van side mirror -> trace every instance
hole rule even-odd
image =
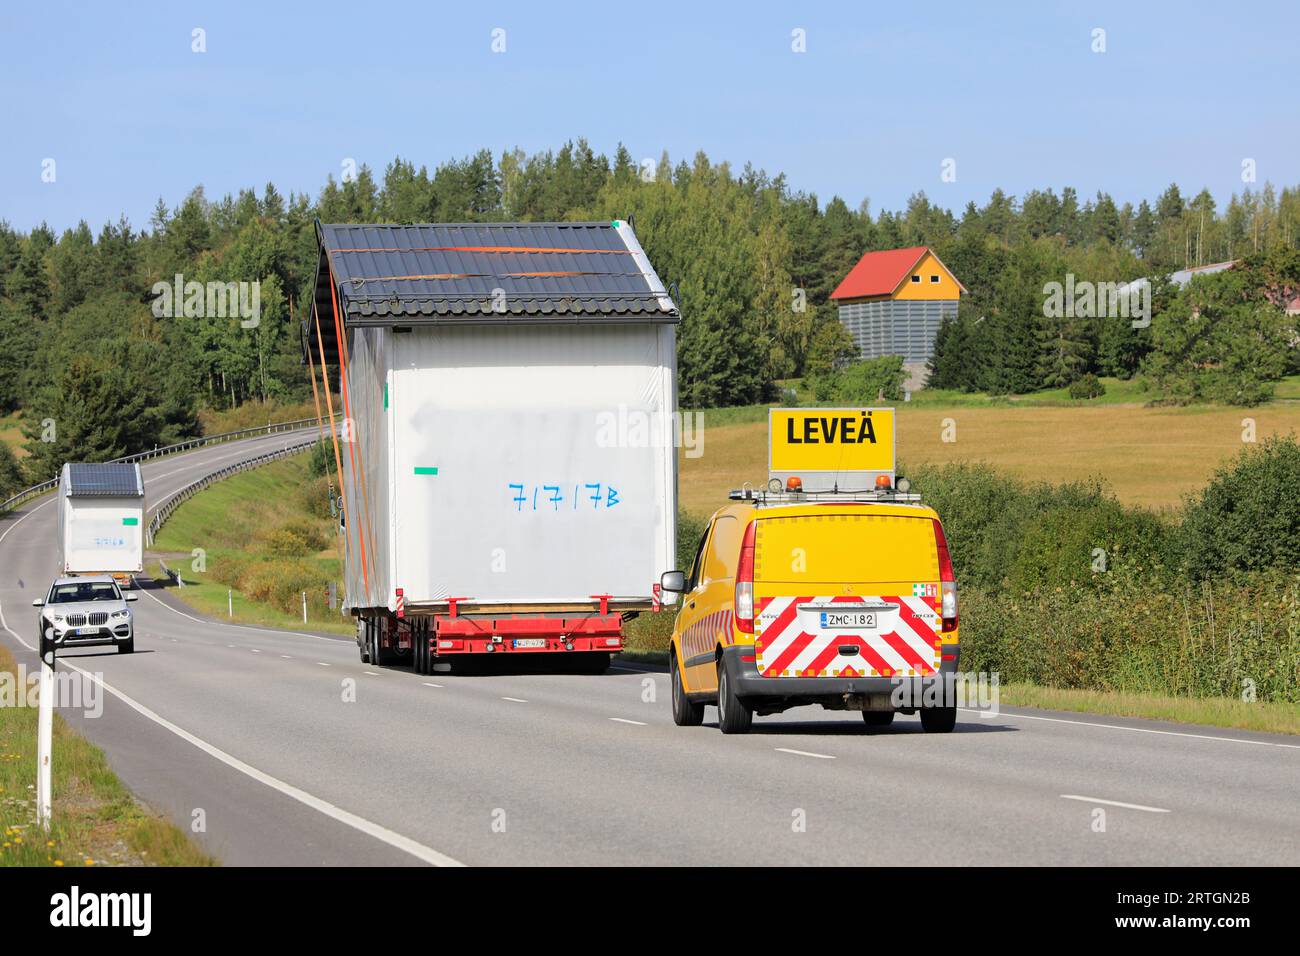
[[[662,573],[660,583],[662,592],[680,594],[686,590],[686,577],[684,572],[677,570]]]
[[[138,600],[138,595],[134,593],[129,593],[124,596],[124,600],[128,602],[133,602]]]
[[[37,598],[32,601],[32,606],[39,607],[44,606],[45,602],[43,598]]]

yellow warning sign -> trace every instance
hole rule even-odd
[[[810,473],[895,473],[895,410],[891,408],[840,409],[818,408],[788,409],[774,408],[769,411],[769,471],[773,476],[802,475]]]

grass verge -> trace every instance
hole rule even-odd
[[[0,866],[78,866],[111,865],[205,866],[217,863],[168,820],[142,807],[111,770],[102,751],[70,729],[57,713],[54,720],[52,780],[53,791],[51,831],[44,835],[37,826],[35,797],[37,709],[5,699],[0,714]],[[0,679],[14,688],[20,701],[27,702],[27,688],[17,684],[18,667],[12,654],[0,647]]]
[[[1095,715],[1131,717],[1276,733],[1300,734],[1300,708],[1285,702],[1250,702],[1228,698],[1177,698],[1153,694],[1116,692],[1044,687],[1027,683],[1013,683],[999,687],[1000,703],[1010,706],[1088,713]]]
[[[285,629],[308,629],[343,634],[356,633],[351,621],[329,607],[325,591],[332,580],[341,596],[341,563],[337,554],[334,522],[328,515],[328,496],[324,486],[310,477],[306,453],[234,475],[204,490],[179,507],[157,537],[152,553],[181,575],[186,585],[171,592],[201,613],[237,623]],[[302,622],[302,592],[307,592],[308,621]],[[228,591],[233,599],[234,615],[229,615]]]

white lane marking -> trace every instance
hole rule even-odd
[[[301,636],[337,644],[344,644],[349,642],[349,638],[329,638],[303,632],[262,628],[246,625],[216,621],[208,621],[195,617],[177,609],[159,599],[146,590],[142,592],[161,606],[197,624],[208,626],[238,628],[266,634],[270,634],[282,636]],[[233,647],[236,645],[227,645]]]
[[[322,666],[327,667],[331,666],[331,664],[325,662],[321,662],[317,661],[319,662],[315,662],[318,666]]]
[[[378,672],[366,671],[362,672],[368,675],[375,676],[383,676]]]
[[[13,522],[0,536],[0,543],[4,540],[11,531],[38,511],[55,500],[53,497],[42,502],[34,508],[22,515],[18,520]]]
[[[1011,713],[1001,710],[998,715],[1016,719],[1035,720],[1060,723],[1161,735],[1246,744],[1277,747],[1288,749],[1300,749],[1300,744],[1291,744],[1184,732],[1106,724],[1090,721]],[[958,708],[964,711],[983,714],[988,712],[970,708]]]
[[[1061,794],[1060,798],[1095,804],[1099,804],[1143,811],[1157,813],[1167,813],[1172,812],[1167,809],[1123,802],[1079,795]]]
[[[436,683],[426,682],[422,682],[424,687],[425,686],[437,688],[441,688],[444,686]]]
[[[83,675],[145,717],[228,766],[333,819],[434,866],[460,867],[464,864],[412,839],[343,809],[260,770],[231,755],[167,720],[103,680],[98,675],[71,664],[65,657],[64,666]],[[7,626],[0,604],[0,625],[29,650],[35,652],[35,648]]]
[[[789,754],[821,759],[837,759],[833,756],[794,749],[778,747],[776,751]]]
[[[507,701],[524,703],[528,702],[527,700],[514,697],[504,697],[500,698]]]
[[[644,722],[628,719],[616,717],[610,717],[609,720],[615,722],[638,726],[645,726],[648,725]]]
[[[261,653],[260,649],[253,648],[255,649],[251,649],[252,653]]]
[[[283,654],[279,656],[283,659],[294,659],[289,655],[285,655]]]

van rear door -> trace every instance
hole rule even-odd
[[[861,677],[928,676],[940,670],[940,571],[933,517],[924,511],[914,516],[888,512],[871,513],[870,506],[825,506],[825,510],[788,516],[762,516],[756,526],[754,575],[756,664],[763,677]]]

